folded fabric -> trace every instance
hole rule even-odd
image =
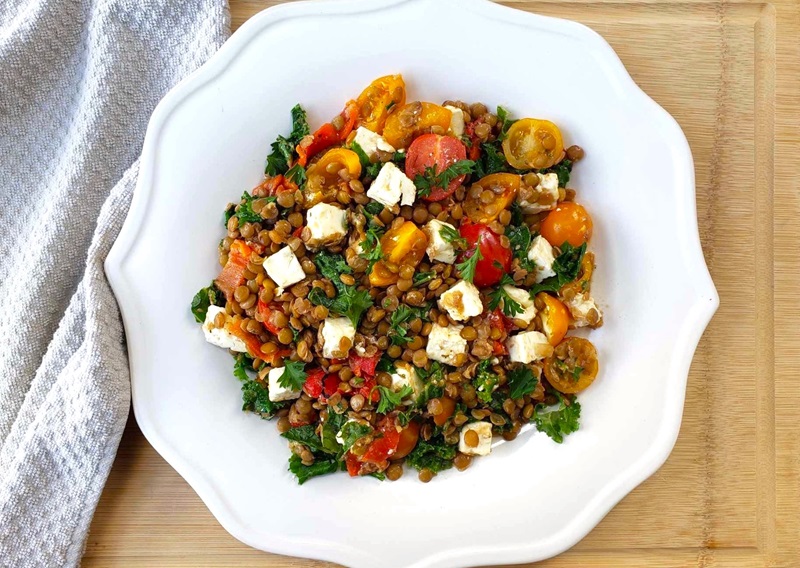
[[[74,566],[80,563],[89,524],[115,455],[129,410],[130,394],[128,365],[119,311],[104,274],[103,263],[127,212],[136,180],[137,160],[150,114],[168,89],[210,57],[228,37],[230,20],[226,0],[6,0],[0,3],[0,566]]]

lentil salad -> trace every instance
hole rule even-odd
[[[598,371],[597,351],[589,340],[567,334],[571,328],[602,326],[602,315],[590,293],[595,256],[586,248],[592,234],[592,219],[568,185],[572,168],[585,154],[578,145],[565,148],[561,131],[551,121],[529,118],[514,120],[502,106],[492,113],[483,103],[406,101],[405,83],[399,74],[376,79],[338,115],[312,133],[301,105],[292,108],[292,132],[272,143],[263,182],[225,209],[226,234],[218,246],[221,274],[193,297],[191,310],[209,342],[229,350],[235,359],[234,374],[242,383],[243,409],[274,420],[290,448],[289,468],[301,484],[313,477],[346,469],[350,475],[398,479],[408,464],[425,483],[444,469],[466,470],[476,456],[489,455],[494,434],[512,441],[528,422],[559,443],[579,427],[580,405],[575,396],[593,383]]]

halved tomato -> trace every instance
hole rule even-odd
[[[543,332],[552,346],[558,345],[567,333],[570,320],[570,314],[563,302],[545,292],[541,292],[536,295],[535,302],[541,319]]]
[[[598,372],[598,361],[596,349],[592,343],[584,338],[574,337],[568,337],[556,346],[553,355],[545,359],[544,366],[545,376],[550,384],[558,391],[571,394],[583,391],[594,381]]]
[[[437,174],[459,161],[466,159],[466,148],[461,141],[453,137],[434,134],[424,134],[414,139],[408,149],[405,164],[405,170],[406,176],[413,180],[418,175],[424,175],[429,167],[434,167]],[[439,187],[433,187],[428,195],[420,197],[427,201],[439,201],[451,195],[465,179],[466,175],[460,175],[452,180],[445,188]]]
[[[459,264],[474,255],[476,243],[480,242],[481,259],[477,261],[473,283],[479,287],[491,286],[499,282],[504,274],[510,270],[512,258],[512,253],[510,249],[502,246],[500,236],[484,224],[462,223],[458,231],[467,242],[467,251],[461,254],[458,260]]]
[[[402,225],[386,232],[380,242],[382,251],[384,255],[384,260],[378,261],[374,266],[369,276],[370,284],[377,287],[385,287],[397,282],[398,278],[399,265],[417,266],[424,256],[428,241],[426,234],[410,221],[405,221]],[[393,266],[397,270],[391,270]]]
[[[511,166],[518,169],[542,169],[547,168],[561,161],[565,155],[562,135],[558,127],[553,123],[547,120],[527,118],[518,120],[512,124],[502,145],[505,158]]]
[[[406,96],[405,83],[401,74],[384,76],[374,80],[359,96],[357,100],[359,108],[359,116],[357,124],[377,133],[382,133],[388,116],[393,110],[404,105]]]
[[[452,416],[455,410],[455,401],[452,399],[444,396],[439,398],[439,400],[442,406],[443,410],[440,414],[433,416],[434,423],[438,426],[444,425],[448,419]]]
[[[592,235],[593,225],[591,217],[582,205],[572,202],[563,202],[550,212],[541,223],[540,233],[551,245],[561,247],[565,241],[576,247],[581,246],[584,242],[588,242]]]
[[[397,448],[392,457],[392,459],[397,459],[405,457],[416,447],[419,437],[420,426],[418,422],[410,421],[406,427],[401,430],[399,442]]]
[[[369,446],[363,456],[360,458],[362,462],[379,464],[394,456],[398,448],[400,437],[400,433],[395,418],[387,415],[377,426],[377,430],[380,432],[381,436],[373,441]]]
[[[332,123],[324,123],[313,135],[305,137],[297,146],[296,151],[298,154],[298,162],[301,166],[305,167],[310,159],[320,152],[338,143],[343,142],[354,128],[359,115],[358,102],[350,100],[346,105],[344,109],[340,114],[342,121],[342,127],[338,130],[334,127]]]
[[[434,126],[439,126],[445,131],[449,128],[452,112],[448,109],[432,103],[415,101],[401,106],[391,113],[386,120],[383,135],[387,142],[397,149],[407,148],[415,136],[429,131]]]
[[[335,194],[338,189],[346,184],[339,174],[339,170],[346,169],[350,178],[355,180],[361,176],[361,164],[358,155],[351,150],[338,147],[329,150],[316,162],[307,168],[307,180],[304,192],[305,198],[304,205],[308,208],[322,201],[335,198]]]
[[[464,203],[464,210],[471,221],[478,223],[490,223],[496,219],[503,210],[509,207],[516,197],[521,184],[521,175],[506,173],[495,173],[484,177],[473,184],[470,188]],[[492,200],[487,201],[484,197],[487,191],[491,194]]]

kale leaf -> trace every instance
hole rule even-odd
[[[406,459],[406,464],[418,470],[428,469],[435,473],[451,468],[455,457],[457,449],[455,445],[447,445],[442,436],[437,436],[428,441],[420,439],[417,445]]]
[[[582,260],[588,244],[584,243],[579,247],[574,247],[568,242],[564,242],[560,248],[561,252],[553,263],[553,269],[556,273],[556,275],[546,279],[542,282],[533,286],[530,290],[531,297],[542,291],[556,293],[566,284],[573,281],[578,277]]]
[[[318,459],[311,465],[307,466],[303,464],[299,456],[292,454],[289,459],[289,471],[293,473],[296,477],[299,485],[303,484],[311,478],[336,472],[340,469],[340,463],[335,458],[323,459]]]
[[[509,397],[513,399],[520,399],[525,395],[532,394],[539,380],[534,375],[532,370],[527,366],[521,366],[509,372],[507,376],[507,382],[509,389]]]
[[[225,305],[225,297],[217,288],[213,281],[210,285],[198,291],[193,298],[191,304],[191,311],[198,323],[204,323],[207,314],[208,308],[213,305],[221,307]]]
[[[288,138],[279,135],[276,140],[271,146],[272,151],[267,158],[265,170],[266,175],[273,176],[286,173],[289,169],[289,165],[293,158],[296,147],[303,138],[311,132],[306,117],[306,113],[298,103],[291,109],[292,123],[292,131]]]

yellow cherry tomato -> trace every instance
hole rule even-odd
[[[384,76],[373,81],[359,96],[357,100],[359,107],[359,115],[357,124],[377,133],[382,133],[387,118],[392,110],[404,105],[406,96],[405,84],[401,74]]]
[[[563,302],[545,292],[540,292],[535,296],[535,301],[541,320],[543,332],[551,345],[556,346],[560,343],[567,333],[570,320],[570,314]]]
[[[588,242],[592,235],[593,225],[591,217],[583,206],[573,202],[563,202],[550,212],[541,223],[540,233],[551,245],[560,247],[564,242],[568,242],[575,247],[581,246],[584,242]]]
[[[495,173],[484,177],[473,184],[470,188],[464,203],[464,209],[469,219],[477,223],[488,224],[495,220],[503,210],[509,207],[516,197],[521,184],[521,175],[506,173]],[[487,202],[484,195],[488,191],[493,199]]]
[[[504,154],[509,164],[518,169],[542,169],[550,167],[562,160],[565,155],[562,135],[558,127],[550,121],[530,118],[525,118],[514,122],[507,132],[507,136],[502,145]]]
[[[570,394],[578,393],[586,389],[595,380],[599,368],[596,348],[590,341],[577,337],[568,337],[556,346],[553,355],[544,360],[544,373],[549,383],[560,392]]]
[[[333,197],[339,186],[345,182],[339,174],[342,169],[346,169],[351,179],[358,179],[361,174],[361,163],[357,154],[351,150],[337,147],[329,150],[322,155],[319,160],[308,167],[307,172],[307,181],[304,193],[305,206],[309,207]]]
[[[427,236],[412,221],[405,221],[402,225],[386,232],[380,242],[382,251],[385,258],[375,263],[369,276],[370,284],[377,287],[385,287],[398,282],[400,267],[405,265],[416,267],[423,258],[428,242]]]
[[[383,134],[388,143],[398,149],[407,147],[416,136],[430,131],[432,127],[437,126],[446,131],[449,127],[452,114],[450,110],[436,104],[425,102],[414,101],[398,108],[389,115],[386,121]]]

